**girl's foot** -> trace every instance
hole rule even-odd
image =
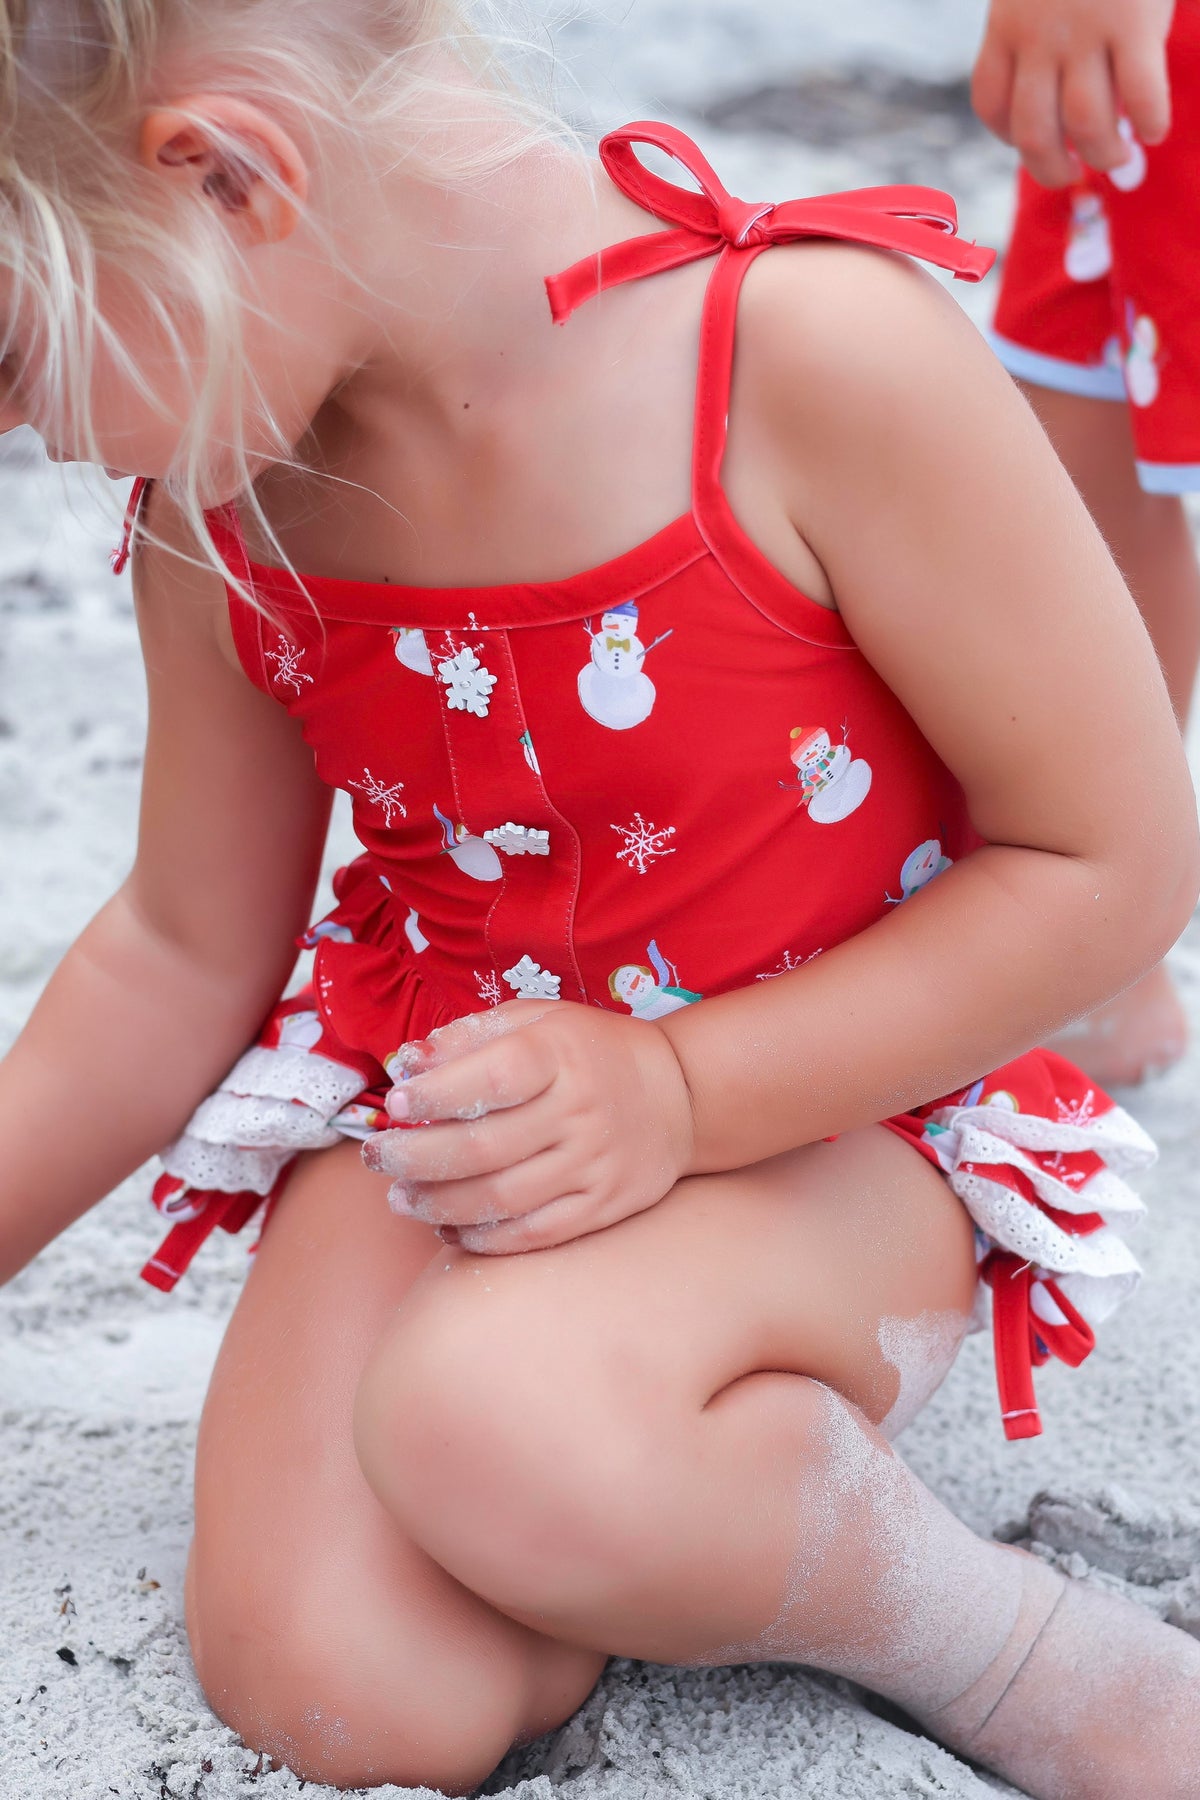
[[[937,1739],[1006,1778],[1036,1800],[1193,1800],[1200,1790],[1200,1643],[1119,1596],[1065,1578],[1030,1557],[1019,1617],[1007,1644],[985,1674],[963,1696],[922,1721]]]
[[[1139,982],[1083,1020],[1065,1029],[1052,1040],[1049,1046],[1077,1064],[1092,1079],[1105,1088],[1136,1085],[1167,1070],[1183,1056],[1187,1047],[1188,1029],[1185,1013],[1166,966],[1161,964]]]

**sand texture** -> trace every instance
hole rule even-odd
[[[208,1712],[192,1674],[181,1621],[181,1583],[190,1527],[190,1468],[205,1379],[245,1269],[241,1244],[214,1243],[173,1300],[140,1285],[136,1272],[156,1237],[143,1171],[0,1293],[0,1800],[258,1800],[299,1794],[301,1782],[251,1756]],[[541,0],[568,65],[559,88],[574,111],[608,121],[657,112],[699,129],[733,190],[763,199],[894,178],[934,180],[957,190],[968,236],[998,242],[1006,229],[1010,159],[970,125],[962,86],[979,23],[979,0],[865,0],[836,9],[823,0]],[[1010,1447],[1000,1434],[987,1342],[970,1342],[948,1384],[902,1442],[915,1467],[972,1525],[1011,1538],[1030,1536],[1072,1571],[1127,1586],[1163,1616],[1200,1632],[1200,1312],[1200,1053],[1131,1103],[1164,1152],[1145,1188],[1154,1213],[1139,1246],[1151,1278],[1077,1375],[1052,1366],[1040,1379],[1047,1435]],[[0,1045],[9,1043],[67,942],[127,870],[132,849],[144,701],[128,592],[107,570],[113,527],[81,487],[47,468],[35,443],[7,440],[0,463]],[[781,1667],[690,1673],[617,1664],[573,1723],[502,1770],[490,1790],[533,1800],[784,1800],[981,1800],[1001,1790],[841,1685]],[[1195,925],[1175,960],[1200,1035],[1200,928]],[[69,1129],[70,1086],[88,1073],[65,1065],[60,1116],[29,1129]],[[988,310],[988,293],[958,291],[977,319]],[[340,818],[331,857],[347,849]],[[307,1800],[333,1792],[309,1783]]]

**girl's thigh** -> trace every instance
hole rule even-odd
[[[451,1381],[458,1366],[477,1390],[517,1379],[522,1363],[541,1390],[573,1389],[569,1404],[622,1383],[632,1367],[701,1405],[742,1374],[765,1370],[802,1374],[834,1387],[877,1424],[888,1419],[917,1375],[923,1346],[929,1378],[943,1376],[953,1361],[974,1305],[977,1280],[973,1224],[941,1174],[908,1144],[880,1126],[802,1149],[738,1171],[686,1179],[660,1204],[610,1229],[545,1252],[491,1259],[444,1250],[430,1262],[384,1336],[365,1385],[415,1359],[436,1391],[439,1365]],[[624,1386],[632,1406],[639,1390]]]
[[[897,1429],[934,1390],[953,1362],[973,1308],[977,1281],[973,1225],[941,1175],[913,1149],[883,1128],[870,1128],[735,1172],[685,1180],[655,1208],[604,1231],[552,1250],[493,1259],[444,1250],[415,1283],[365,1372],[355,1411],[361,1464],[386,1505],[443,1566],[512,1615],[553,1619],[556,1635],[601,1645],[566,1621],[602,1615],[622,1582],[647,1590],[706,1507],[730,1522],[720,1542],[741,1543],[779,1459],[785,1459],[816,1382],[838,1391],[886,1430]]]
[[[347,1145],[308,1157],[298,1166],[263,1240],[218,1358],[201,1424],[196,1472],[196,1530],[188,1576],[188,1623],[197,1668],[211,1705],[250,1743],[308,1777],[350,1786],[392,1781],[462,1792],[478,1784],[517,1738],[535,1736],[569,1716],[591,1688],[602,1665],[597,1657],[563,1648],[500,1615],[457,1584],[408,1539],[370,1491],[355,1459],[351,1422],[356,1387],[367,1358],[439,1245],[428,1230],[388,1213],[384,1185],[361,1166],[356,1147]]]

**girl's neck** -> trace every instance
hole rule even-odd
[[[450,426],[459,421],[465,394],[488,392],[502,373],[506,383],[521,379],[546,361],[549,317],[543,279],[599,248],[653,228],[652,221],[607,182],[594,163],[556,144],[527,150],[501,171],[458,188],[443,188],[398,170],[361,199],[354,271],[358,296],[345,377],[338,393],[338,408],[370,428],[381,408],[394,417],[397,410]]]

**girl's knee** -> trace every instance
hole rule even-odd
[[[473,1280],[449,1281],[437,1297],[415,1296],[365,1372],[356,1401],[355,1434],[360,1463],[377,1495],[415,1541],[458,1580],[500,1608],[518,1613],[544,1611],[550,1593],[611,1581],[615,1569],[628,1569],[641,1537],[641,1506],[664,1423],[648,1398],[655,1385],[622,1366],[573,1319],[568,1295],[551,1307],[544,1289],[534,1299],[523,1294],[519,1258],[484,1271],[493,1291],[486,1295]]]
[[[302,1584],[264,1606],[249,1593],[209,1592],[193,1577],[189,1591],[188,1628],[197,1676],[211,1709],[255,1752],[262,1752],[304,1779],[340,1788],[380,1786],[427,1787],[451,1795],[472,1793],[528,1730],[531,1678],[529,1659],[517,1649],[505,1656],[483,1633],[477,1642],[457,1633],[445,1641],[436,1629],[385,1669],[370,1666],[374,1659],[350,1620],[342,1630],[327,1597],[304,1593]]]

